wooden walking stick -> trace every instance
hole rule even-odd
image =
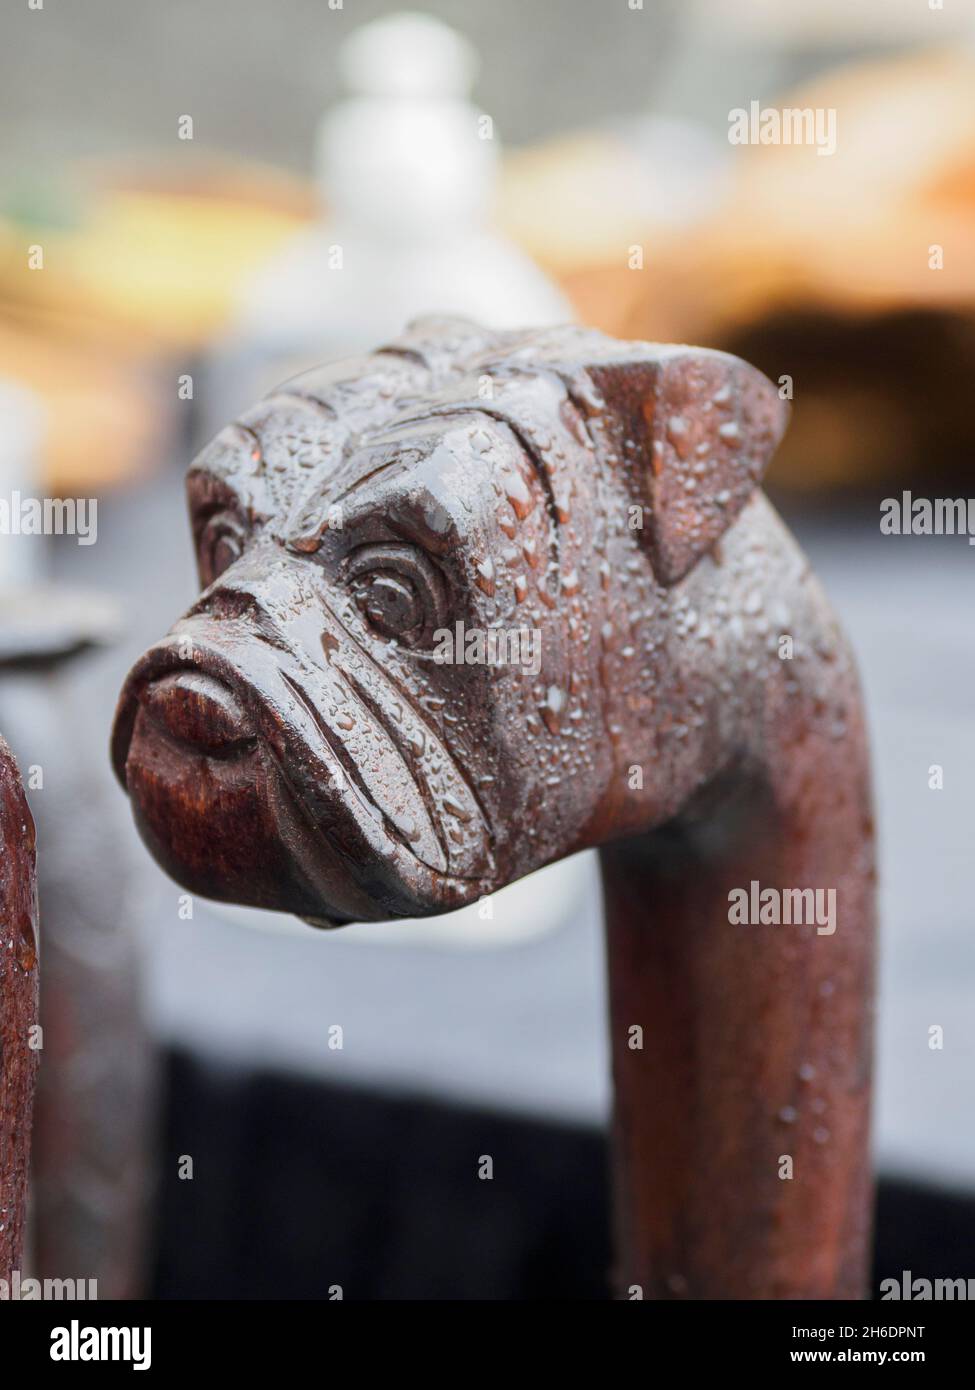
[[[34,870],[35,864],[34,828],[16,765],[5,742],[0,738],[0,1278],[9,1288],[13,1272],[20,1270],[26,1214],[33,1095],[38,1053],[34,1033],[38,1015],[37,922]]]
[[[133,853],[121,839],[111,799],[111,781],[79,735],[76,660],[109,635],[113,615],[94,597],[49,587],[5,592],[3,629],[0,635],[0,723],[22,765],[56,770],[52,783],[33,800],[41,852],[36,885],[44,910],[44,980],[40,1016],[45,1044],[34,1104],[31,1201],[31,1273],[40,1278],[84,1277],[95,1282],[102,1300],[137,1296],[144,1285],[152,1179],[151,1132],[154,1125],[156,1064],[142,1013],[136,877]]]
[[[162,864],[191,891],[293,912],[321,925],[446,911],[584,847],[601,847],[609,952],[620,1288],[649,1297],[857,1297],[864,1291],[869,1225],[868,1135],[873,884],[869,785],[860,701],[850,655],[806,562],[757,485],[785,425],[785,408],[768,380],[736,358],[706,350],[614,341],[580,329],[497,335],[452,321],[428,321],[376,355],[308,373],[251,409],[202,453],[189,474],[190,509],[204,594],[133,670],[121,696],[112,751],[143,837]]]

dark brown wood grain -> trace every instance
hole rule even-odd
[[[51,784],[32,800],[39,846],[37,888],[44,915],[44,984],[39,1011],[45,1043],[34,1103],[31,1200],[31,1274],[41,1279],[83,1274],[96,1282],[100,1299],[138,1296],[145,1284],[153,1174],[151,1141],[155,1103],[155,1060],[142,1011],[136,856],[121,832],[111,781],[95,747],[79,736],[77,707],[86,677],[78,657],[105,631],[96,625],[104,607],[91,598],[49,588],[41,592],[25,591],[5,604],[0,662],[0,723],[23,768],[57,769]]]
[[[762,689],[743,692],[737,758],[665,829],[603,848],[616,1106],[615,1138],[619,1280],[653,1298],[858,1298],[866,1291],[872,1199],[868,1149],[873,1011],[873,837],[864,739],[856,684],[844,649],[799,667],[800,690],[785,690],[791,677],[769,668]],[[836,888],[835,932],[813,925],[729,924],[729,894],[754,882],[764,888]],[[630,1046],[633,1024],[643,1028],[642,1050]]]
[[[112,754],[144,839],[163,866],[192,892],[294,912],[320,925],[444,912],[583,848],[601,848],[607,912],[616,1108],[619,1288],[631,1296],[708,1298],[862,1296],[869,1230],[868,1132],[873,886],[869,783],[860,698],[848,649],[801,552],[758,489],[786,421],[786,408],[769,381],[738,358],[701,349],[615,341],[581,328],[497,335],[456,321],[426,321],[372,356],[312,371],[255,406],[202,452],[189,473],[189,501],[203,594],[128,676],[116,718]],[[736,922],[729,895],[756,889],[834,903],[827,920]],[[461,635],[530,633],[534,659],[485,660]]]
[[[16,766],[5,742],[0,738],[0,1279],[9,1282],[13,1271],[20,1269],[25,1229],[33,1097],[38,1055],[36,1028],[38,1016],[38,963],[34,828]]]

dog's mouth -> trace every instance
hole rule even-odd
[[[243,630],[238,621],[220,623],[193,615],[138,661],[123,687],[112,737],[112,754],[117,776],[129,792],[138,829],[156,858],[178,882],[207,897],[284,910],[323,925],[444,911],[491,891],[494,869],[484,814],[433,731],[417,729],[403,712],[403,697],[351,655],[346,669],[313,668],[282,646]]]

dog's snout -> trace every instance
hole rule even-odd
[[[145,715],[166,734],[177,741],[199,751],[217,755],[241,748],[254,738],[254,729],[238,700],[228,687],[202,672],[183,670],[157,679],[146,689],[142,702]]]
[[[182,628],[186,636],[205,634],[212,628],[212,635],[217,640],[228,631],[227,624],[239,624],[251,635],[280,650],[289,650],[283,628],[272,614],[271,608],[257,588],[244,583],[222,578],[207,590],[188,611],[175,631]]]

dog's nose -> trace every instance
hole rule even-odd
[[[223,684],[200,671],[181,670],[153,681],[144,691],[141,703],[145,715],[166,734],[180,743],[211,756],[224,756],[239,750],[254,738],[255,730],[234,694]]]

